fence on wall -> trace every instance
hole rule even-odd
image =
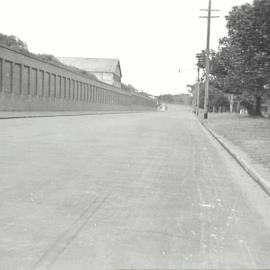
[[[156,108],[156,102],[152,99],[142,94],[115,87],[99,81],[92,79],[87,76],[68,68],[58,66],[41,60],[37,57],[5,47],[0,44],[0,110],[5,111],[19,111],[82,110],[113,110],[146,109],[152,109]]]

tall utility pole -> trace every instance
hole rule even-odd
[[[194,90],[194,98],[195,102],[194,107],[194,113],[197,114],[197,108],[198,102],[197,98],[198,94],[197,95],[198,91],[197,93],[198,90],[197,85],[196,83]]]
[[[196,112],[196,88],[195,88],[193,93],[192,100],[193,113],[195,114]]]
[[[199,111],[200,97],[200,70],[198,66],[197,70],[198,74],[197,77],[198,75],[197,80],[197,86],[196,84],[197,90],[197,98],[196,96],[197,101],[196,114],[199,115]]]
[[[200,96],[200,68],[206,67],[205,66],[205,55],[202,51],[202,53],[198,53],[196,54],[197,62],[197,77],[196,81],[197,81],[196,85],[197,91],[196,89],[197,93],[197,101],[198,101],[197,103],[196,114],[199,115]]]
[[[206,119],[208,118],[209,100],[209,64],[210,46],[210,36],[211,18],[211,0],[209,0],[208,10],[207,31],[207,36],[206,55],[206,74],[205,89],[204,108],[204,119]]]
[[[207,119],[208,117],[209,103],[209,77],[210,61],[209,56],[210,58],[210,32],[211,22],[211,18],[218,18],[218,16],[211,16],[211,12],[214,11],[220,11],[218,10],[212,10],[211,7],[211,0],[209,0],[208,7],[208,9],[201,9],[202,11],[206,11],[208,12],[208,16],[200,16],[200,18],[207,18],[207,35],[206,54],[206,64],[205,62],[206,70],[205,88],[204,107],[204,119]]]

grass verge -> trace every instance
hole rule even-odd
[[[236,145],[243,151],[249,155],[254,161],[260,164],[267,169],[270,170],[270,119],[262,118],[253,118],[233,113],[211,113],[206,121],[202,117],[202,113],[200,116],[200,120],[203,122],[216,133],[224,137],[231,142]]]

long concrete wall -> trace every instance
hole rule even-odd
[[[8,48],[4,46],[0,46],[0,111],[46,111],[99,110],[150,110],[156,108],[156,102],[150,98],[144,96],[137,93],[130,92],[98,81],[93,80],[68,68],[63,68],[56,65],[39,60],[37,57],[28,55]]]

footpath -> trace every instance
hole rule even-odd
[[[253,118],[237,114],[225,113],[211,113],[207,120],[203,119],[203,115],[199,115],[199,121],[225,149],[240,165],[262,188],[270,197],[270,119],[258,118]]]

